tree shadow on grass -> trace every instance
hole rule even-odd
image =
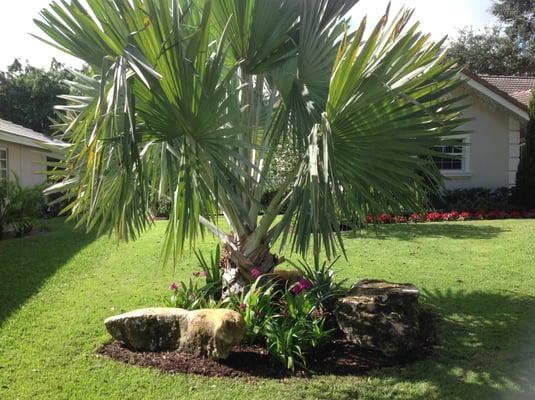
[[[426,400],[434,398],[452,400],[467,399],[535,400],[535,297],[518,296],[513,293],[494,293],[454,291],[450,290],[438,291],[423,293],[423,303],[432,307],[441,317],[440,328],[440,342],[431,358],[411,365],[390,368],[374,372],[370,376],[386,381],[386,385],[393,388],[394,394],[390,395],[390,399],[409,399]],[[432,394],[427,391],[421,394],[416,393],[406,397],[408,393],[401,390],[397,392],[393,385],[417,387],[421,383],[428,383]],[[360,395],[359,387],[351,390],[342,390],[330,397],[334,399],[358,399]],[[366,399],[384,399],[384,392],[378,390],[377,396],[367,394]]]
[[[43,284],[51,277],[70,259],[82,249],[91,243],[95,238],[95,234],[86,234],[82,231],[73,229],[72,224],[65,223],[63,218],[44,222],[48,232],[44,234],[22,238],[0,240],[0,326],[18,309],[30,298],[39,291]]]
[[[395,225],[380,225],[375,227],[371,227],[362,234],[367,236],[374,237],[381,240],[392,239],[405,240],[409,241],[423,237],[426,238],[445,238],[462,240],[467,239],[490,239],[498,237],[501,234],[508,231],[497,226],[480,224],[468,222],[448,222],[446,223],[399,224]],[[360,233],[345,232],[346,238],[359,237]]]

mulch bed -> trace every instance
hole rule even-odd
[[[186,373],[214,377],[236,377],[249,378],[253,377],[262,378],[280,379],[290,377],[291,373],[287,371],[274,359],[267,352],[264,347],[244,345],[235,347],[228,359],[217,361],[176,352],[138,352],[130,350],[117,341],[113,341],[100,348],[99,353],[125,363],[139,366],[156,368],[167,373]],[[369,370],[391,365],[398,363],[371,354],[367,354],[360,351],[353,344],[343,340],[335,340],[314,354],[313,358],[308,362],[311,372],[297,371],[294,376],[306,377],[312,373],[316,375],[360,375]]]
[[[428,310],[422,310],[420,321],[422,333],[419,349],[411,352],[409,357],[401,359],[386,358],[373,353],[363,351],[354,344],[344,339],[340,333],[327,344],[314,352],[308,360],[308,367],[310,371],[296,371],[293,375],[279,364],[276,360],[269,355],[266,349],[260,346],[243,345],[235,347],[228,359],[217,361],[177,352],[138,352],[129,349],[119,342],[113,341],[99,349],[97,353],[131,365],[155,368],[166,373],[183,373],[214,377],[258,378],[281,379],[293,376],[308,377],[315,375],[360,376],[371,370],[405,364],[426,358],[430,356],[437,341],[437,316]]]

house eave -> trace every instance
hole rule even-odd
[[[463,71],[465,83],[470,87],[507,109],[522,120],[527,122],[530,118],[528,112],[528,108],[523,104],[506,93],[494,87],[475,75],[467,71]]]

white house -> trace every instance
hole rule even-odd
[[[529,119],[528,108],[532,90],[535,86],[535,77],[525,77],[478,75],[464,71],[464,84],[461,90],[467,97],[466,103],[470,105],[464,112],[464,117],[472,119],[462,128],[472,133],[458,136],[459,146],[444,146],[438,149],[444,153],[458,155],[461,159],[440,158],[436,160],[446,180],[446,189],[455,189],[481,187],[493,189],[501,187],[514,187],[526,123]]]
[[[13,173],[17,175],[22,186],[29,187],[35,186],[44,183],[46,179],[45,171],[47,158],[53,156],[49,146],[56,144],[66,145],[62,142],[54,139],[48,136],[12,123],[8,121],[0,119],[0,180],[12,177]]]

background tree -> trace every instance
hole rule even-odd
[[[442,179],[432,160],[433,149],[444,137],[457,132],[461,107],[449,94],[462,83],[443,49],[443,42],[433,43],[409,22],[412,12],[402,10],[391,23],[386,14],[364,41],[365,19],[356,30],[349,32],[345,15],[358,0],[215,0],[87,0],[91,13],[79,1],[53,3],[37,22],[53,45],[89,64],[89,73],[77,73],[71,86],[81,94],[69,97],[62,136],[72,144],[63,160],[62,181],[50,190],[64,191],[72,216],[89,229],[113,230],[123,239],[133,238],[149,225],[150,195],[152,189],[174,201],[164,244],[165,260],[179,255],[187,242],[192,243],[206,229],[221,239],[227,255],[224,279],[227,293],[243,290],[257,273],[268,273],[282,260],[271,252],[275,240],[304,256],[311,247],[316,261],[322,249],[327,258],[344,249],[338,218],[364,221],[368,213],[399,212],[421,208],[431,183]],[[262,213],[261,198],[269,182],[266,178],[281,143],[290,140],[295,150],[295,165]],[[218,216],[221,211],[230,225],[230,234],[220,228]],[[287,211],[281,219],[277,214],[286,206]]]
[[[511,75],[535,75],[535,0],[499,0],[494,2],[491,11],[500,20],[500,26],[488,27],[481,31],[468,28],[461,30],[458,38],[451,43],[451,57],[474,72],[479,73]]]
[[[528,123],[526,131],[526,141],[522,151],[521,158],[517,172],[515,192],[516,202],[521,205],[529,209],[535,209],[535,95],[530,104],[529,112],[530,120]]]
[[[23,66],[17,58],[8,68],[7,72],[0,72],[0,118],[8,120],[39,132],[47,132],[51,123],[50,119],[55,115],[54,106],[63,102],[56,96],[68,93],[69,88],[63,81],[72,78],[71,74],[65,69],[63,65],[53,60],[48,70],[33,67],[27,64]]]

